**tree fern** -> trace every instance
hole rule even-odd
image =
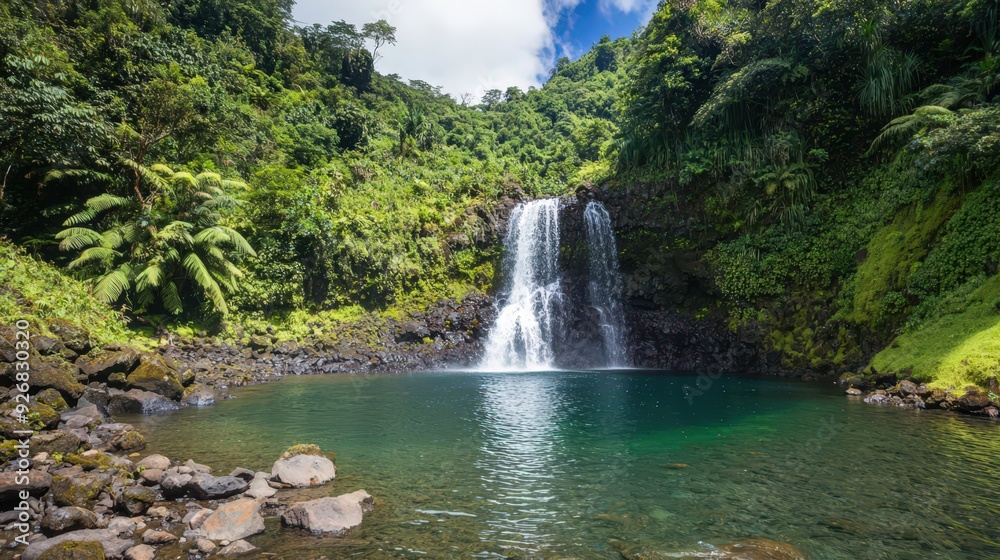
[[[186,172],[175,172],[165,164],[142,168],[141,173],[157,177],[162,189],[154,189],[145,201],[108,193],[87,200],[84,210],[70,217],[64,224],[68,227],[56,236],[63,250],[80,252],[68,266],[90,278],[95,298],[112,304],[130,294],[130,301],[139,308],[149,308],[159,301],[165,311],[176,314],[183,311],[184,289],[193,289],[205,295],[221,314],[229,313],[224,292],[238,290],[238,281],[243,275],[231,258],[256,254],[251,246],[237,231],[220,223],[223,210],[233,207],[238,202],[226,192],[225,188],[240,188],[241,182],[224,180],[217,174],[209,172],[196,175]],[[104,231],[80,226],[84,224],[100,224]]]

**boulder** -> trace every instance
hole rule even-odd
[[[35,396],[35,400],[39,403],[46,405],[52,408],[56,411],[63,411],[69,408],[68,404],[62,396],[60,392],[54,389],[44,389]]]
[[[979,390],[978,388],[969,388],[965,394],[960,397],[955,401],[958,408],[965,412],[974,412],[979,411],[991,405],[991,400],[988,394]]]
[[[143,483],[150,486],[154,486],[160,483],[164,476],[164,471],[159,469],[144,469],[139,473],[139,477],[142,479]]]
[[[214,513],[214,510],[206,508],[200,508],[191,511],[183,518],[182,522],[188,525],[190,529],[195,530],[200,529],[206,519]]]
[[[231,472],[228,476],[239,478],[249,483],[253,480],[256,475],[254,471],[240,467],[238,467]]]
[[[169,458],[159,454],[153,454],[144,458],[136,463],[136,467],[148,469],[158,469],[164,471],[170,468],[171,462]]]
[[[0,504],[4,504],[13,502],[17,503],[20,490],[27,489],[32,496],[40,496],[46,493],[52,485],[53,481],[53,477],[46,472],[38,470],[30,470],[28,474],[28,485],[17,484],[19,475],[15,472],[11,471],[5,472],[0,472]]]
[[[157,497],[157,492],[151,488],[141,485],[134,485],[127,488],[123,491],[120,503],[121,508],[131,516],[136,516],[144,514],[155,502]]]
[[[73,541],[66,541],[58,544],[52,547],[38,557],[38,560],[105,560],[107,557],[103,547],[99,542]]]
[[[339,537],[361,525],[363,514],[372,511],[374,503],[373,498],[362,489],[353,493],[339,496],[334,498],[328,497],[310,501],[297,503],[288,508],[281,516],[281,520],[284,525],[291,527],[298,527],[313,533]]]
[[[807,556],[789,544],[766,539],[746,539],[721,547],[721,551],[726,555],[721,557],[736,560],[805,560]]]
[[[227,558],[241,556],[256,551],[258,548],[243,540],[237,540],[222,548],[218,553],[219,556]]]
[[[184,463],[184,467],[190,468],[193,472],[205,473],[206,474],[211,474],[212,470],[209,466],[197,463],[190,459]]]
[[[246,491],[246,495],[252,498],[259,499],[264,499],[272,497],[277,493],[276,489],[270,486],[266,473],[257,473],[251,481],[250,481],[248,490]]]
[[[98,518],[96,514],[90,510],[73,506],[68,507],[62,507],[48,510],[42,520],[41,525],[47,534],[54,535],[81,529],[92,529],[96,527],[98,523]]]
[[[125,560],[154,560],[156,551],[153,547],[146,544],[140,544],[125,551],[124,556]]]
[[[50,388],[59,391],[68,402],[75,403],[83,395],[85,387],[75,379],[79,370],[75,365],[58,358],[51,358],[33,357],[28,361],[31,372],[31,387],[41,389]]]
[[[36,335],[31,337],[31,347],[40,354],[46,356],[56,354],[58,354],[66,349],[65,345],[57,339],[41,335]]]
[[[124,393],[115,395],[109,399],[108,408],[111,415],[119,415],[132,413],[139,414],[150,414],[174,411],[180,408],[178,404],[157,393],[136,389],[132,389]]]
[[[105,556],[113,558],[121,557],[125,551],[132,547],[133,541],[119,538],[119,531],[110,527],[106,529],[98,529],[74,531],[44,540],[32,542],[23,552],[20,560],[44,560],[42,555],[50,550],[67,542],[86,543],[92,542],[100,544],[103,549]]]
[[[229,476],[217,477],[201,472],[196,472],[191,478],[186,487],[190,494],[195,497],[202,500],[215,500],[229,497],[240,494],[246,491],[249,486],[247,482],[240,478]]]
[[[162,478],[160,482],[161,491],[165,498],[171,499],[184,496],[187,492],[187,484],[192,479],[191,475],[168,471]]]
[[[31,443],[32,452],[45,452],[51,455],[55,453],[68,454],[76,453],[84,443],[84,440],[75,433],[65,430],[58,430],[45,433],[43,433],[33,437]]]
[[[321,454],[320,448],[314,445],[298,445],[289,449],[273,464],[271,473],[274,480],[296,487],[305,487],[323,484],[335,478],[336,470],[333,462]]]
[[[75,364],[80,370],[82,374],[100,381],[106,381],[110,375],[116,373],[127,374],[132,372],[137,367],[140,357],[139,351],[125,346],[124,350],[110,351],[103,349],[96,349],[83,356],[77,357]]]
[[[202,538],[197,538],[195,541],[195,547],[200,551],[206,554],[210,554],[218,549],[218,546],[210,540]]]
[[[200,384],[195,384],[185,389],[184,395],[181,400],[181,404],[185,406],[190,406],[197,407],[214,405],[216,400],[216,395],[214,391],[207,386]]]
[[[87,329],[80,327],[64,319],[51,318],[46,320],[50,332],[58,337],[66,347],[80,354],[86,354],[91,348],[89,332]]]
[[[216,541],[228,540],[235,541],[263,532],[265,528],[263,517],[258,513],[259,505],[257,501],[252,499],[241,499],[218,506],[217,510],[206,518],[200,530],[200,534],[205,538]]]
[[[141,357],[139,366],[127,376],[126,390],[137,389],[156,393],[175,401],[180,399],[183,395],[184,389],[180,382],[177,371],[168,365],[162,357],[154,354],[148,354]]]
[[[145,532],[142,537],[143,542],[147,544],[158,546],[169,544],[178,540],[178,537],[166,531],[158,531],[154,530]]]
[[[95,473],[80,473],[73,476],[57,476],[53,477],[50,491],[55,503],[61,506],[75,506],[92,503],[109,483],[109,476]]]
[[[145,439],[132,425],[123,423],[107,423],[95,427],[91,433],[91,441],[116,451],[136,451],[145,447]]]

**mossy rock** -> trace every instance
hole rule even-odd
[[[0,463],[9,461],[17,456],[18,452],[16,447],[19,443],[14,440],[3,440],[0,444]]]
[[[90,507],[107,484],[107,477],[89,473],[84,473],[69,477],[54,476],[50,492],[56,504],[62,506],[75,506]]]
[[[69,403],[75,403],[83,393],[86,388],[75,379],[79,371],[75,365],[58,358],[46,358],[34,357],[29,360],[31,375],[31,387],[43,389],[49,388],[57,390]]]
[[[35,398],[38,402],[53,408],[56,411],[64,411],[70,407],[59,391],[52,389],[44,389],[35,396]]]
[[[179,381],[183,387],[189,387],[195,382],[196,378],[196,374],[192,370],[188,369],[179,375]]]
[[[51,455],[57,453],[65,455],[77,452],[85,442],[78,436],[71,432],[59,430],[36,435],[32,440],[32,453],[45,452]]]
[[[127,377],[126,389],[139,389],[153,392],[164,396],[172,400],[179,400],[183,394],[183,388],[176,370],[168,364],[162,357],[148,353],[142,357],[140,365]]]
[[[51,406],[33,400],[29,405],[27,416],[31,427],[37,429],[50,429],[54,428],[59,424],[61,417],[59,413]]]
[[[90,334],[88,330],[72,323],[64,319],[55,318],[51,318],[46,320],[49,331],[60,339],[66,347],[80,354],[85,354],[91,349]]]
[[[68,463],[81,467],[85,470],[106,470],[114,467],[114,464],[110,456],[105,453],[98,453],[93,455],[87,456],[72,454],[66,455],[63,460]]]
[[[157,492],[149,487],[140,485],[136,485],[128,488],[123,492],[120,504],[124,511],[133,516],[144,514],[155,502],[157,497]]]
[[[127,375],[138,366],[140,359],[139,351],[130,347],[119,347],[121,350],[111,350],[104,348],[91,350],[87,355],[78,357],[75,363],[80,369],[82,373],[99,381],[105,381],[111,374],[118,373]]]
[[[280,456],[279,460],[285,460],[300,455],[307,455],[324,456],[324,455],[320,447],[314,444],[298,444],[289,448]]]
[[[127,374],[120,372],[116,372],[109,375],[107,382],[110,387],[117,388],[121,389],[125,387],[127,383]]]
[[[105,560],[106,558],[103,546],[98,542],[89,541],[85,542],[73,541],[67,541],[56,545],[46,551],[37,557],[37,560]]]
[[[112,447],[117,450],[131,452],[140,450],[146,448],[146,442],[141,433],[135,430],[128,430],[115,438],[111,443]]]

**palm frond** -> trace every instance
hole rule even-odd
[[[160,291],[160,297],[164,307],[167,311],[173,314],[180,314],[183,310],[182,301],[176,283],[171,281],[163,285]]]
[[[55,238],[61,241],[59,245],[60,249],[65,251],[74,250],[79,250],[88,247],[101,244],[102,238],[101,234],[94,230],[80,227],[70,227],[56,234]]]
[[[133,274],[131,269],[127,264],[123,264],[116,269],[106,274],[97,281],[93,288],[93,294],[96,299],[110,304],[118,301],[122,294],[129,290],[132,285]]]
[[[70,269],[75,269],[96,261],[103,261],[110,264],[115,256],[119,256],[119,253],[110,248],[100,247],[91,247],[84,250],[77,259],[74,260],[66,266]]]
[[[202,288],[215,305],[216,309],[220,311],[223,315],[228,314],[228,309],[223,292],[205,264],[197,254],[193,253],[189,253],[183,260],[183,265],[188,274],[195,282],[198,286]]]

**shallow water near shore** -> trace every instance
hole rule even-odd
[[[684,386],[698,387],[697,375],[621,370],[617,371],[509,373],[455,372],[400,375],[287,377],[280,382],[238,390],[238,397],[204,409],[188,409],[162,416],[124,418],[146,434],[150,451],[207,464],[226,473],[237,465],[265,471],[283,450],[296,443],[314,443],[335,454],[339,474],[332,484],[303,493],[313,498],[365,489],[379,501],[359,531],[344,539],[325,539],[280,529],[272,518],[267,532],[251,542],[282,558],[620,558],[618,547],[671,555],[680,552],[707,554],[715,547],[744,538],[767,538],[792,544],[813,559],[940,558],[1000,558],[1000,423],[943,413],[881,408],[843,397],[836,387],[796,381],[739,377],[701,378],[702,395],[685,398]]]

